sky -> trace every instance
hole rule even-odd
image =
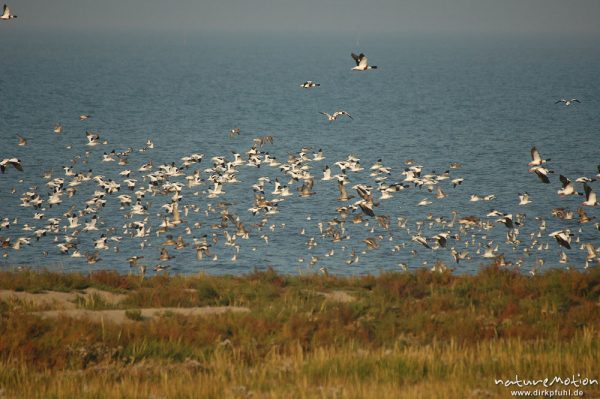
[[[105,31],[118,30],[163,31],[268,32],[361,33],[441,33],[542,35],[546,34],[600,36],[600,0],[213,0],[41,0],[5,0],[18,18],[20,29],[29,30]]]

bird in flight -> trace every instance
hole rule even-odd
[[[10,10],[6,4],[4,4],[3,11],[2,15],[0,15],[0,20],[8,20],[12,19],[17,18],[17,16],[12,14]]]
[[[573,99],[566,100],[568,99],[562,99],[555,102],[555,104],[564,103],[565,106],[569,106],[573,104],[575,102],[579,103],[581,102],[577,99],[573,98]]]
[[[539,152],[535,146],[534,145],[531,149],[531,155],[532,161],[528,163],[528,166],[539,166],[546,163],[552,159],[542,159],[542,158]]]
[[[353,119],[351,115],[345,111],[341,110],[343,111],[337,111],[332,114],[332,115],[328,113],[324,112],[319,112],[322,114],[326,116],[330,122],[335,120],[339,117],[345,115],[349,117],[351,119]]]
[[[584,183],[584,191],[586,199],[582,204],[588,206],[595,206],[600,205],[600,204],[597,200],[596,193],[593,192],[591,187],[586,184],[588,183]]]
[[[351,69],[354,70],[363,71],[371,69],[377,69],[377,66],[372,66],[368,65],[368,60],[366,56],[362,53],[358,55],[354,54],[356,53],[351,53],[352,58],[356,61],[356,66]]]
[[[23,171],[21,160],[16,158],[8,158],[1,161],[0,162],[0,170],[3,174],[8,166],[12,166],[16,169],[20,171]]]
[[[300,85],[301,88],[310,88],[319,87],[320,85],[320,84],[310,80],[308,80]]]

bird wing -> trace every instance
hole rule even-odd
[[[361,53],[360,61],[358,65],[358,66],[366,68],[368,65],[368,60],[366,56],[363,56],[365,55]]]
[[[350,114],[345,111],[336,111],[335,113],[334,111],[333,117],[334,119],[340,116],[345,115],[353,119],[350,115]]]
[[[344,184],[342,180],[338,180],[338,188],[340,193],[340,197],[344,198],[348,198],[348,195]]]
[[[5,4],[4,4],[2,16],[1,14],[1,17],[5,18],[9,16],[10,12],[10,11],[7,5]]]
[[[588,200],[590,199],[590,195],[592,192],[592,191],[591,187],[586,184],[588,183],[584,183],[584,190],[586,198],[586,200]]]
[[[23,171],[23,169],[21,163],[18,161],[12,161],[11,163],[17,170],[22,171]]]
[[[360,197],[364,199],[366,201],[372,201],[372,197],[370,191],[361,186],[359,186],[355,188]]]
[[[560,175],[559,178],[562,184],[564,189],[570,182],[570,180],[563,175]]]
[[[539,169],[536,169],[535,172],[536,174],[543,183],[548,183],[550,182],[548,177],[547,174]]]
[[[571,99],[572,102],[576,102],[580,103],[581,102],[577,99]]]
[[[539,152],[535,146],[531,148],[531,156],[533,161],[541,161],[541,157],[539,153]]]
[[[562,99],[557,101],[556,100],[555,104],[566,102],[566,100],[565,99]]]
[[[312,190],[312,189],[314,185],[314,180],[311,178],[305,180],[305,184],[309,191]]]
[[[368,206],[368,204],[362,202],[358,204],[362,211],[367,215],[371,217],[374,217],[375,215],[371,207]]]
[[[328,113],[324,112],[319,112],[319,113],[328,117],[329,118],[333,117]]]
[[[355,53],[351,53],[352,58],[355,60],[357,66],[358,66],[361,60],[361,56],[365,56],[361,53],[360,55],[356,55]]]

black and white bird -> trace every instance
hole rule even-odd
[[[566,99],[562,99],[555,102],[555,104],[564,103],[565,106],[569,106],[573,104],[575,102],[579,103],[581,102],[577,99],[573,98],[568,100]]]
[[[351,119],[353,119],[351,115],[345,111],[337,111],[332,114],[332,115],[328,113],[324,112],[319,112],[324,115],[328,118],[328,121],[334,121],[339,117],[345,115],[349,117]]]
[[[584,190],[586,198],[586,201],[582,202],[583,205],[590,206],[595,206],[600,205],[600,204],[597,200],[596,193],[593,192],[590,186],[587,185],[587,183],[584,183]]]
[[[356,53],[351,53],[352,58],[356,61],[356,66],[351,69],[354,70],[363,71],[371,69],[377,69],[377,66],[372,66],[368,65],[368,60],[366,56],[362,53],[358,55],[354,54]]]
[[[310,88],[319,87],[320,85],[320,84],[310,80],[308,80],[300,85],[301,88]]]
[[[571,231],[567,229],[565,230],[561,230],[553,232],[549,234],[550,237],[554,237],[559,245],[568,249],[571,249],[571,237],[574,235],[570,232]]]
[[[559,177],[562,184],[562,189],[558,190],[558,194],[561,196],[576,195],[578,194],[571,180],[562,175],[559,176]]]
[[[529,172],[535,173],[540,180],[541,181],[546,184],[549,184],[550,182],[548,175],[550,173],[554,173],[554,171],[552,171],[540,166],[535,166],[528,170],[530,171]]]
[[[546,163],[552,159],[542,159],[542,158],[539,152],[535,146],[534,145],[531,149],[531,155],[532,161],[528,163],[528,166],[539,166]]]
[[[9,8],[6,4],[4,4],[3,11],[2,15],[0,15],[0,20],[8,20],[12,19],[17,18],[17,16],[12,14]]]
[[[87,145],[90,146],[95,146],[99,144],[99,140],[100,138],[99,134],[91,133],[93,132],[86,131],[86,137],[88,141]]]
[[[0,170],[3,174],[8,166],[12,166],[16,169],[20,171],[23,171],[21,160],[16,158],[8,158],[1,161],[0,162]]]

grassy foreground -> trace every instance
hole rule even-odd
[[[0,273],[0,289],[18,292],[78,291],[91,287],[122,294],[118,303],[107,303],[98,296],[77,297],[74,306],[88,310],[127,309],[127,322],[119,323],[61,316],[43,317],[52,306],[6,297],[0,301],[0,397],[33,398],[313,398],[477,398],[510,397],[510,388],[494,385],[494,379],[519,377],[537,379],[577,375],[600,380],[600,267],[582,271],[552,270],[537,276],[526,276],[510,270],[487,268],[472,276],[422,271],[351,278],[328,276],[283,276],[271,271],[257,272],[241,277],[207,275],[140,278],[100,270],[89,275],[26,271]],[[244,306],[250,311],[208,315],[188,316],[167,312],[159,317],[143,318],[136,309],[152,307],[198,307],[203,306]],[[600,397],[598,384],[582,388],[587,397]]]

